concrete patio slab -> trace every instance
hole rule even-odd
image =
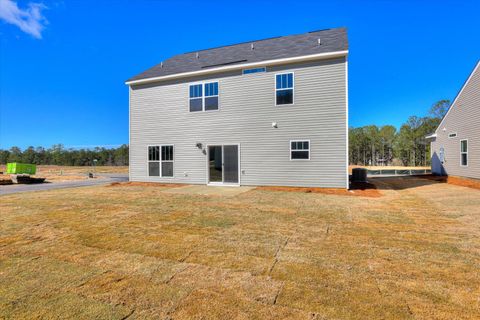
[[[256,187],[248,187],[244,186],[238,187],[216,186],[194,185],[180,186],[182,187],[171,188],[164,191],[164,193],[179,194],[192,194],[214,196],[223,196],[232,197],[237,195],[251,190]]]

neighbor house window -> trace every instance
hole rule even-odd
[[[290,159],[293,160],[309,160],[310,158],[310,142],[309,140],[305,140],[299,141],[301,140],[297,141],[291,141],[290,144]]]
[[[165,146],[161,146],[161,173],[162,177],[173,177],[173,166],[174,156],[173,154],[174,150],[174,146],[172,145],[163,145]]]
[[[448,137],[451,138],[455,138],[457,135],[457,133],[455,132],[453,133],[449,133]]]
[[[461,140],[460,142],[461,164],[463,166],[468,166],[468,140]]]
[[[266,68],[265,67],[261,67],[259,68],[245,69],[243,70],[243,74],[249,74],[262,72],[266,72]]]
[[[287,73],[283,74],[276,74],[276,104],[277,105],[293,104],[294,98],[294,77],[293,73]]]
[[[160,157],[160,147],[158,146],[149,146],[148,149],[148,175],[151,176],[159,176],[160,174],[160,161],[159,163]]]
[[[218,82],[212,82],[200,84],[190,85],[189,90],[189,106],[190,112],[205,111],[218,110],[219,102],[218,86]]]

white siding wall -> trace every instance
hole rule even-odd
[[[480,179],[480,67],[477,67],[470,79],[452,106],[451,109],[437,130],[437,138],[432,144],[432,171],[437,174],[442,174],[442,166],[443,166],[443,174]],[[468,167],[460,166],[460,141],[464,139],[468,139]],[[445,163],[442,165],[438,158],[439,151],[442,146],[445,151]],[[458,135],[454,138],[449,138],[448,135],[454,131]]]
[[[271,185],[336,187],[343,188],[347,187],[346,130],[347,121],[346,98],[346,58],[266,68],[268,72],[245,75],[238,71],[203,77],[199,77],[132,87],[130,93],[130,176],[132,181],[151,181],[205,184],[207,180],[206,156],[196,147],[196,143],[209,144],[239,143],[241,156],[240,165],[244,173],[240,175],[241,185]],[[188,103],[189,83],[214,78],[219,81],[220,111],[200,112],[189,112]],[[147,145],[175,144],[174,178],[149,177],[147,170]],[[275,106],[275,73],[293,71],[295,75],[295,105]],[[290,161],[289,141],[293,139],[309,139],[311,143],[311,161]],[[277,122],[279,128],[272,128],[272,122]]]

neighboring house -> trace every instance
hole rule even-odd
[[[267,185],[348,188],[348,69],[347,65],[348,45],[346,29],[338,28],[243,43],[177,55],[128,80],[130,109],[130,181],[221,185]]]
[[[480,66],[479,61],[452,104],[433,135],[426,137],[431,139],[432,171],[434,174],[456,176],[480,179]]]

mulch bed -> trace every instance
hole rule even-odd
[[[306,187],[297,187],[275,186],[265,186],[257,187],[256,190],[277,191],[290,192],[313,193],[317,193],[333,195],[352,196],[368,197],[377,198],[382,196],[382,194],[376,187],[376,186],[370,183],[352,183],[350,190],[335,188],[328,188]]]
[[[185,186],[186,184],[165,183],[147,182],[114,182],[107,186],[108,187],[131,186],[153,187],[172,187],[170,188]]]
[[[377,198],[382,196],[382,194],[376,187],[376,186],[370,183],[352,183],[350,190],[335,188],[300,187],[274,186],[261,186],[256,188],[256,190],[276,191],[308,193],[317,193],[333,195],[351,196],[355,196]],[[108,187],[134,186],[147,187],[168,187],[172,188],[185,186],[186,184],[163,183],[149,182],[114,182],[107,186]]]
[[[445,183],[461,186],[480,190],[480,180],[466,178],[462,177],[450,176],[443,176],[428,175],[424,176],[418,176],[427,179]]]

